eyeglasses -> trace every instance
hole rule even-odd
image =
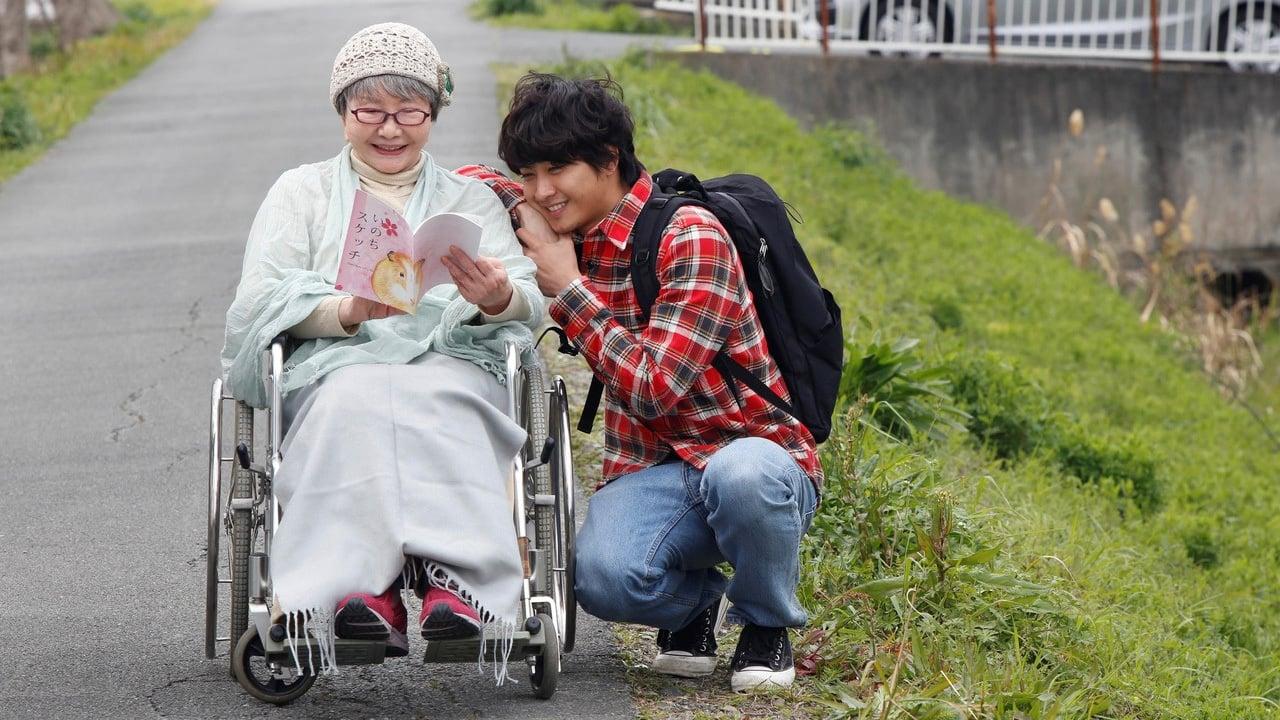
[[[394,118],[395,122],[401,126],[419,126],[432,116],[430,112],[417,109],[404,109],[394,113],[387,112],[376,108],[359,108],[352,110],[352,113],[361,124],[374,125],[382,125],[388,117]]]

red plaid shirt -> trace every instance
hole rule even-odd
[[[549,314],[581,349],[596,376],[605,383],[605,452],[603,474],[607,480],[657,464],[674,451],[680,458],[701,470],[715,452],[739,437],[766,437],[787,450],[820,490],[823,474],[812,435],[802,424],[739,382],[740,403],[711,362],[720,350],[761,379],[783,399],[791,400],[775,363],[768,354],[765,338],[735,249],[719,221],[704,208],[685,206],[677,211],[660,242],[656,265],[660,291],[645,325],[632,289],[630,270],[630,236],[640,212],[652,192],[652,178],[643,174],[612,212],[580,240],[579,266],[584,275],[569,285],[552,303]],[[510,209],[523,200],[522,187],[488,167],[468,166],[458,172],[486,181]]]

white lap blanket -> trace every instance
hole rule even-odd
[[[517,617],[522,571],[506,487],[513,459],[525,440],[526,432],[507,415],[507,392],[489,373],[472,363],[430,351],[407,365],[362,364],[340,368],[286,398],[285,417],[290,426],[282,446],[283,460],[274,485],[285,513],[273,541],[270,564],[274,591],[281,611],[305,619],[305,627],[291,627],[291,638],[309,632],[322,641],[321,666],[332,670],[332,620],[337,601],[351,593],[382,593],[401,575],[406,557],[426,560],[428,582],[453,589],[476,609],[485,623],[485,637],[497,637],[508,652]],[[505,677],[505,652],[495,666],[499,683]]]

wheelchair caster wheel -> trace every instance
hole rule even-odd
[[[535,696],[541,699],[550,699],[556,691],[560,672],[560,649],[559,638],[554,625],[548,616],[540,614],[536,616],[543,628],[544,643],[540,654],[536,656],[531,668],[531,683]]]
[[[278,665],[267,662],[264,650],[256,628],[251,626],[241,637],[233,651],[232,660],[232,670],[237,681],[250,695],[263,702],[279,705],[287,704],[306,693],[315,682],[316,676],[308,669],[299,675],[295,666],[282,664]]]

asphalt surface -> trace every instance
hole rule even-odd
[[[284,169],[334,156],[343,138],[327,99],[328,72],[338,47],[359,27],[388,20],[409,21],[432,37],[455,72],[455,104],[442,114],[428,148],[442,165],[493,161],[499,117],[492,63],[616,55],[629,40],[615,36],[496,30],[468,21],[464,1],[394,2],[315,0],[222,0],[212,16],[186,41],[100,104],[94,114],[35,164],[0,188],[0,309],[5,337],[0,347],[0,718],[213,718],[290,717],[607,718],[633,715],[610,634],[600,622],[580,620],[578,649],[566,659],[558,693],[550,702],[533,699],[527,680],[497,689],[471,665],[426,665],[414,657],[321,679],[304,698],[282,709],[250,699],[228,676],[226,658],[203,659],[208,394],[222,341],[224,314],[238,280],[244,237],[265,190]]]

